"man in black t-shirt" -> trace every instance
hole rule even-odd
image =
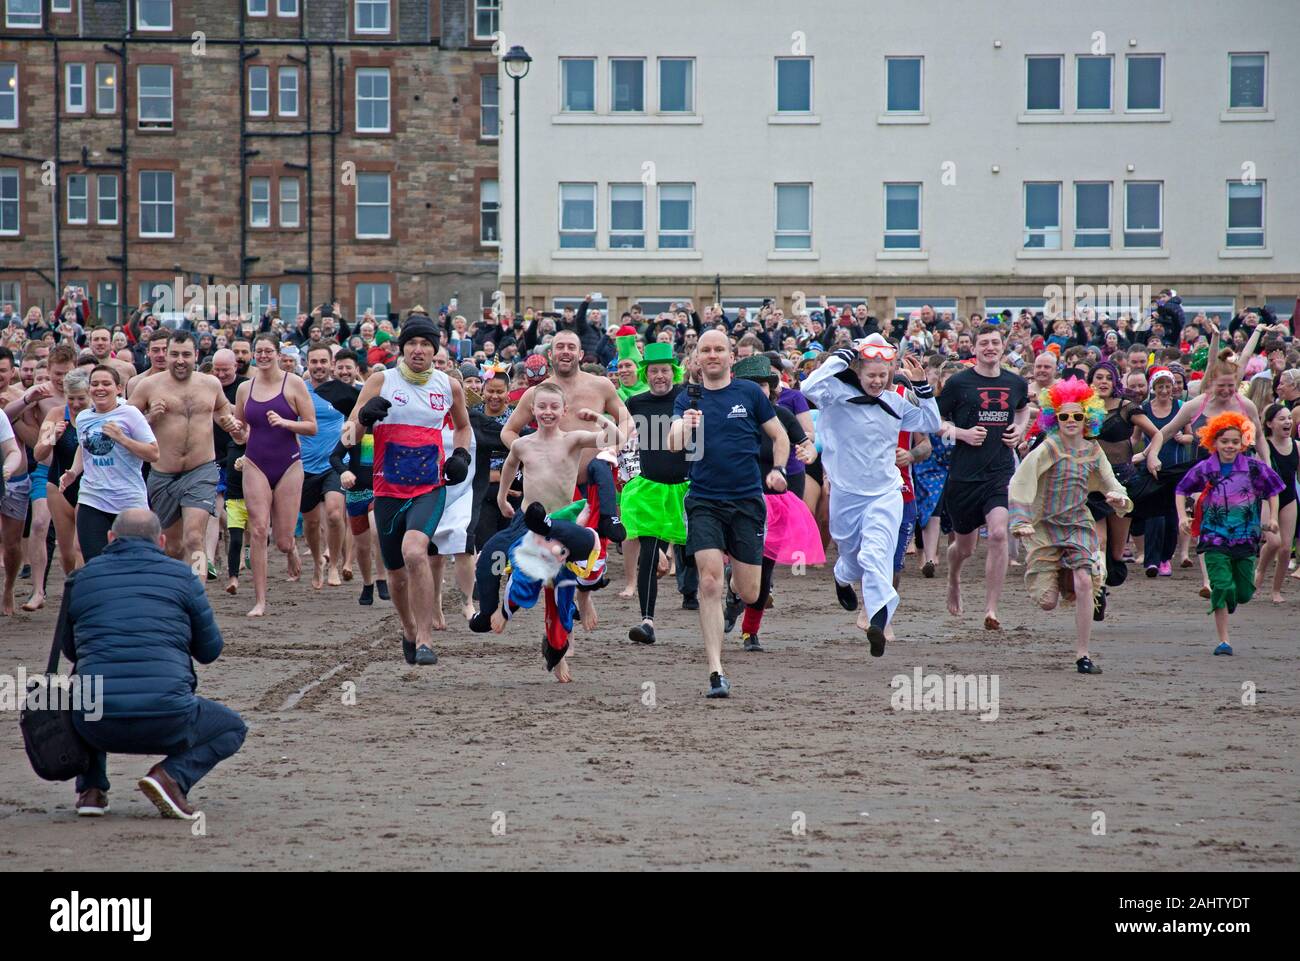
[[[997,610],[1008,563],[1008,488],[1015,466],[1013,450],[1022,441],[1029,417],[1028,388],[1024,379],[999,367],[1004,347],[1001,327],[987,323],[976,330],[974,345],[976,365],[947,379],[938,400],[945,436],[955,439],[941,505],[950,517],[956,537],[948,549],[948,611],[954,615],[962,614],[960,572],[964,561],[973,554],[981,525],[988,528],[986,567],[986,612],[983,625],[990,630],[1000,630]]]
[[[215,576],[216,568],[215,563],[221,530],[225,526],[226,514],[224,504],[228,482],[228,476],[226,467],[228,450],[232,442],[230,435],[214,422],[213,434],[215,462],[218,468],[215,513],[208,523],[205,540],[205,546],[209,560],[209,579]],[[213,354],[212,374],[219,379],[225,397],[233,406],[238,388],[248,378],[237,375],[237,357],[231,350],[222,348]],[[242,493],[236,499],[242,499]]]

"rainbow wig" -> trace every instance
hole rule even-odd
[[[1198,435],[1202,447],[1213,453],[1218,436],[1225,431],[1231,429],[1239,431],[1242,437],[1243,447],[1251,447],[1254,442],[1254,425],[1250,419],[1237,411],[1228,411],[1211,418],[1206,425],[1199,430]]]
[[[1085,437],[1095,437],[1099,434],[1105,415],[1104,404],[1087,383],[1082,380],[1072,377],[1058,382],[1040,392],[1039,403],[1041,411],[1036,424],[1039,433],[1054,431],[1058,428],[1056,413],[1061,407],[1072,404],[1080,405],[1087,416],[1085,424]]]

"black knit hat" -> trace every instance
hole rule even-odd
[[[437,327],[431,319],[425,315],[419,314],[411,314],[401,326],[398,338],[398,345],[399,351],[404,349],[407,342],[417,336],[427,339],[437,351],[439,344],[439,332]]]

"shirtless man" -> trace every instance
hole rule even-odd
[[[252,361],[252,343],[247,337],[240,335],[232,339],[230,347],[236,358],[236,368],[237,376],[241,378],[249,376],[249,367]]]
[[[146,371],[134,375],[127,382],[126,398],[131,398],[139,385],[144,379],[164,373],[168,368],[168,345],[172,334],[169,330],[164,329],[155,332],[149,339],[148,356],[150,367]]]
[[[554,383],[544,383],[531,390],[538,431],[515,440],[501,469],[503,476],[509,477],[523,467],[523,504],[540,503],[548,514],[570,504],[580,464],[587,458],[587,450],[605,445],[617,430],[617,422],[587,407],[573,413],[568,411],[563,390]],[[480,611],[471,621],[471,630],[485,630],[484,620],[497,633],[503,631],[507,615],[498,600],[501,559],[508,554],[525,530],[523,513],[517,513],[508,500],[508,485],[498,492],[497,506],[503,517],[511,520],[510,526],[492,537],[478,557],[477,574]],[[591,631],[595,626],[594,610],[587,591],[578,591],[578,605],[584,627]],[[597,423],[603,431],[561,429],[567,414],[570,420]],[[555,666],[557,680],[564,682],[571,680],[567,651]],[[587,558],[573,558],[581,564]]]
[[[588,410],[599,412],[611,418],[619,426],[615,450],[622,446],[631,432],[632,423],[626,408],[608,378],[586,373],[580,369],[582,350],[578,334],[563,329],[555,335],[551,347],[553,373],[542,383],[555,383],[563,392],[566,406],[558,427],[563,431],[586,429],[579,411]],[[603,536],[621,543],[625,534],[617,515],[617,502],[610,465],[602,460],[594,460],[597,450],[582,451],[577,477],[582,484],[594,483],[599,491],[600,520],[596,530]],[[538,387],[531,387],[523,394],[501,434],[502,442],[509,447],[519,439],[525,427],[534,420],[534,398]]]
[[[118,360],[112,356],[112,329],[106,326],[98,326],[90,331],[87,341],[88,347],[95,357],[96,363],[112,367],[117,370],[123,383],[127,384],[137,373],[133,365],[129,362]]]
[[[142,380],[128,402],[144,413],[157,438],[160,454],[148,478],[149,502],[165,529],[168,553],[178,559],[190,558],[197,576],[206,577],[208,561],[203,545],[208,519],[215,514],[218,471],[215,461],[213,421],[233,436],[242,436],[240,425],[217,377],[196,372],[197,347],[193,335],[185,331],[172,331],[167,351],[168,374]]]

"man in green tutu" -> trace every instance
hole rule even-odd
[[[653,623],[657,592],[657,578],[668,570],[667,552],[686,541],[685,517],[683,504],[687,491],[688,451],[671,452],[668,448],[667,437],[672,421],[674,403],[682,388],[683,371],[675,358],[671,344],[653,343],[647,345],[639,364],[641,375],[649,389],[628,397],[626,403],[636,429],[636,440],[640,461],[640,473],[623,487],[620,498],[620,513],[629,538],[641,539],[637,567],[637,591],[643,621],[628,632],[633,641],[652,645],[656,640]]]

